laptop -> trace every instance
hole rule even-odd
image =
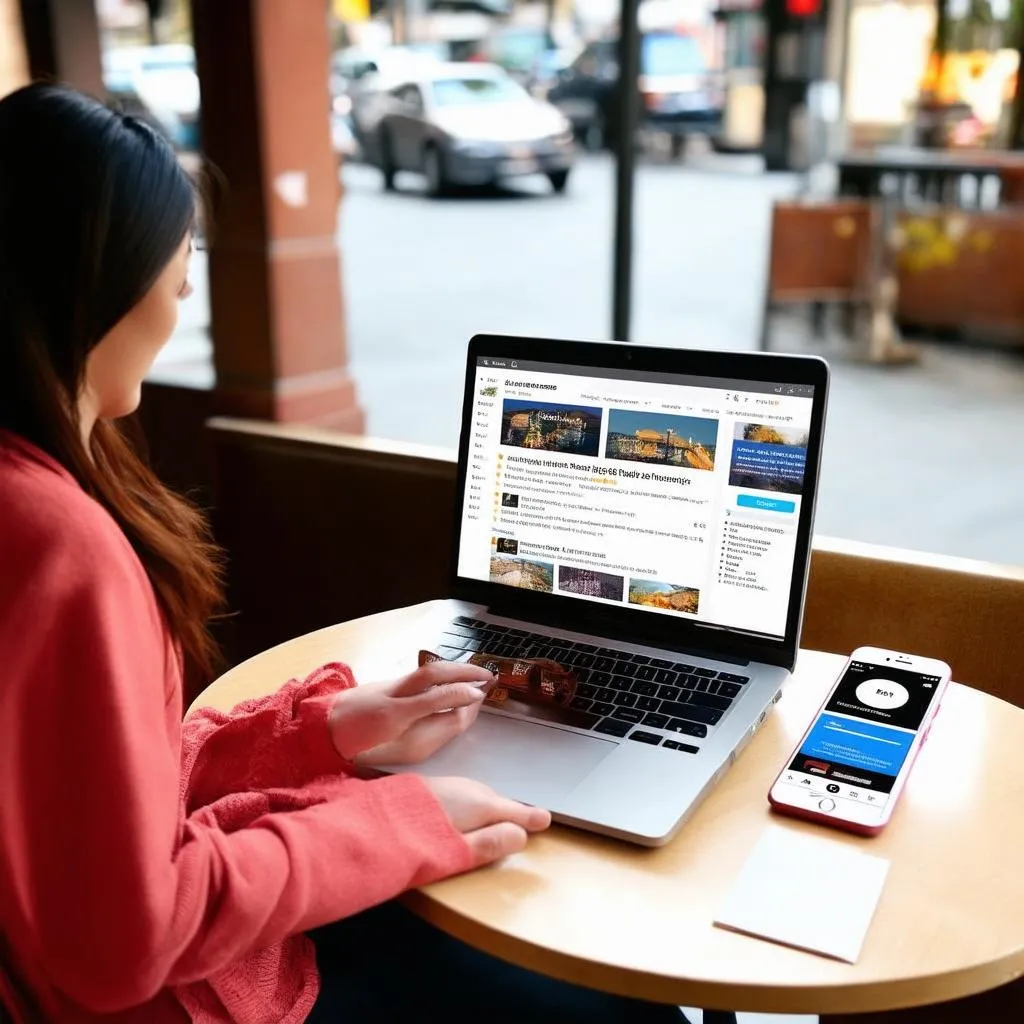
[[[829,377],[822,359],[779,355],[707,352],[500,336],[477,336],[469,344],[459,462],[450,600],[437,603],[426,632],[433,652],[449,660],[543,658],[572,670],[574,690],[547,701],[508,688],[488,699],[473,727],[415,770],[475,778],[518,800],[548,808],[559,822],[653,847],[669,840],[755,733],[781,692],[798,651]]]

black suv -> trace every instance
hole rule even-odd
[[[713,133],[721,126],[722,90],[718,78],[708,70],[697,42],[691,35],[666,31],[645,33],[640,39],[639,85],[641,95],[640,125],[669,132],[673,139],[673,151],[679,153],[686,132],[695,129]],[[563,70],[546,98],[562,111],[571,122],[577,136],[589,150],[607,147],[615,136],[618,113],[616,88],[619,76],[617,39],[606,39],[589,44],[568,69]]]

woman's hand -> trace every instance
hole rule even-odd
[[[409,675],[395,681],[355,686],[336,695],[328,716],[333,743],[340,755],[361,765],[411,764],[423,761],[469,727],[475,719],[493,676],[487,670],[463,664],[438,661],[424,665]]]
[[[528,806],[498,795],[486,785],[469,779],[456,777],[426,777],[422,779],[441,804],[454,827],[462,833],[473,854],[475,867],[480,867],[522,850],[526,845],[528,834],[546,829],[551,824],[551,816],[548,811]]]

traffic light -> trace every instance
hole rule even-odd
[[[789,16],[800,18],[807,18],[816,16],[821,12],[822,4],[822,0],[786,0],[786,11]]]

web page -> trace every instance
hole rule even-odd
[[[791,588],[813,398],[812,387],[529,363],[481,357],[476,368],[458,567],[462,577],[640,610],[775,637],[784,636]]]

